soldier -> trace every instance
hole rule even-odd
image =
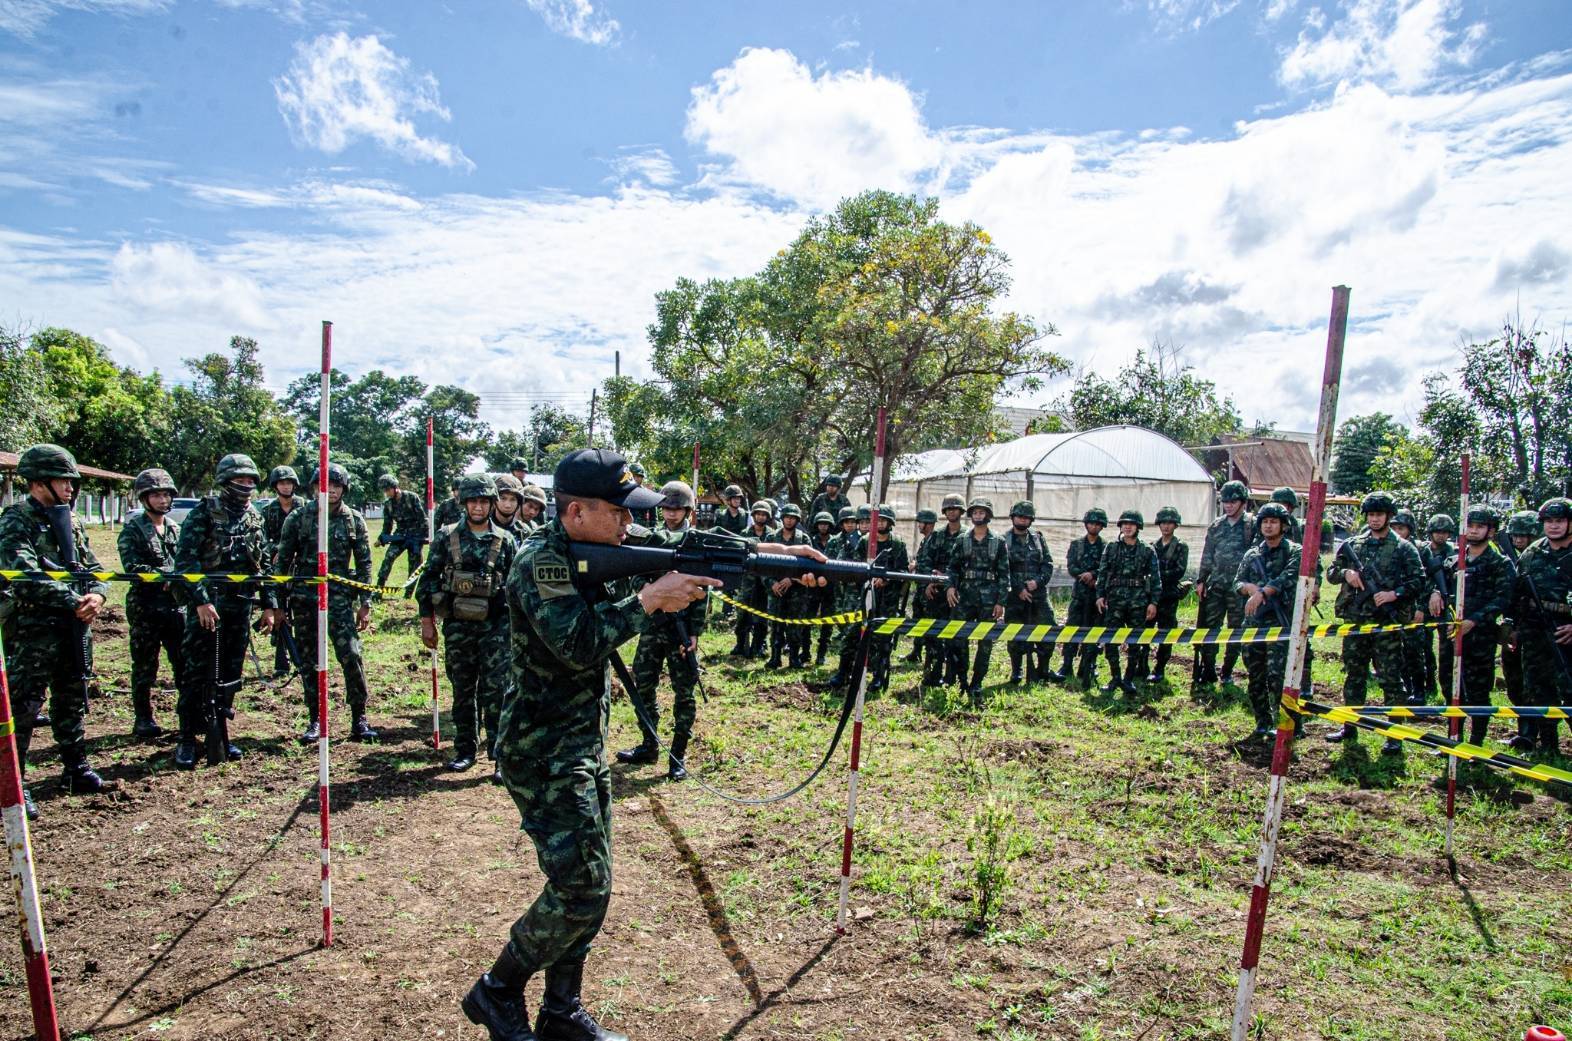
[[[462,475],[454,475],[450,485],[451,495],[436,505],[432,521],[434,530],[440,532],[443,527],[463,521],[465,514],[464,509],[457,499],[458,490]]]
[[[519,512],[520,518],[529,533],[544,527],[547,502],[545,490],[537,484],[527,483],[523,485],[522,495],[523,499]]]
[[[1149,625],[1155,618],[1161,586],[1157,556],[1153,548],[1139,541],[1139,533],[1144,527],[1144,518],[1138,510],[1124,510],[1118,520],[1119,538],[1103,552],[1097,580],[1097,608],[1105,625],[1139,628]],[[1131,696],[1140,695],[1133,677],[1147,675],[1146,647],[1140,644],[1127,647],[1127,673],[1121,678],[1119,647],[1113,643],[1103,647],[1111,672],[1111,680],[1101,688],[1106,694],[1119,690]]]
[[[632,510],[633,522],[649,529],[654,529],[657,523],[656,510],[652,507]],[[647,471],[640,463],[630,463],[628,469],[637,484],[643,487],[647,482]]]
[[[378,478],[378,486],[385,496],[381,531],[377,540],[379,545],[391,545],[380,566],[376,584],[384,587],[394,564],[401,552],[407,554],[407,575],[413,577],[419,568],[423,553],[422,548],[428,540],[427,513],[421,497],[415,493],[401,490],[396,476],[386,472]]]
[[[621,455],[603,450],[581,450],[566,455],[554,474],[559,515],[523,545],[506,582],[511,622],[512,690],[503,709],[498,746],[503,777],[546,879],[544,891],[511,928],[509,940],[492,967],[462,1000],[464,1015],[499,1038],[627,1040],[598,1026],[580,1000],[585,960],[604,919],[611,894],[611,781],[604,754],[609,702],[608,661],[622,642],[648,629],[653,613],[683,611],[720,581],[672,573],[643,586],[635,595],[614,601],[603,587],[584,590],[573,584],[569,539],[617,546],[628,532],[630,510],[653,507],[661,497],[633,482]],[[532,1036],[523,992],[527,979],[544,969],[544,1001]],[[764,545],[758,550],[816,556],[811,547]],[[652,531],[643,536],[658,543],[668,538]]]
[[[949,578],[946,596],[952,619],[972,621],[1002,621],[1011,586],[1008,550],[1004,541],[988,529],[994,513],[991,500],[977,496],[967,505],[972,531],[962,536],[952,548],[947,567]],[[983,707],[982,685],[986,675],[991,654],[991,642],[979,640],[967,688],[973,707]],[[966,643],[958,641],[964,655]]]
[[[521,541],[532,529],[522,516],[525,488],[512,473],[497,475],[492,484],[493,494],[490,521],[517,541]],[[467,482],[463,485],[473,491],[474,486]],[[470,509],[466,499],[465,504],[466,513]],[[465,494],[461,488],[461,497]]]
[[[1545,533],[1519,556],[1514,599],[1513,620],[1526,690],[1532,692],[1531,700],[1545,706],[1564,706],[1572,702],[1572,674],[1569,670],[1569,648],[1572,644],[1572,559],[1572,501],[1560,496],[1546,501],[1536,515]],[[1524,736],[1532,738],[1540,753],[1558,753],[1558,719],[1533,719]]]
[[[762,658],[768,622],[757,614],[744,611],[739,616],[736,629],[736,644],[730,653],[737,658]],[[766,611],[770,594],[768,579],[762,575],[750,574],[744,576],[738,591],[738,601],[755,611]],[[773,502],[761,499],[752,504],[751,512],[752,526],[748,533],[749,537],[761,541],[772,541],[776,533],[769,525],[774,516]]]
[[[1448,580],[1444,587],[1453,591],[1448,598],[1449,613],[1462,634],[1462,703],[1466,705],[1489,705],[1495,679],[1496,652],[1500,642],[1499,627],[1503,616],[1511,607],[1517,569],[1489,538],[1494,512],[1482,505],[1471,507],[1465,518],[1464,541],[1467,552],[1464,615],[1457,617],[1455,595],[1459,556],[1455,554],[1446,561]],[[1440,664],[1443,684],[1449,694],[1453,683],[1454,647],[1449,643]],[[1471,718],[1470,741],[1481,744],[1488,733],[1489,718]],[[1445,632],[1451,637],[1450,625]]]
[[[904,541],[894,535],[895,512],[890,504],[881,504],[878,511],[875,564],[891,570],[908,570],[909,556]],[[871,637],[867,665],[869,694],[875,694],[887,691],[893,642],[890,636]],[[828,687],[833,690],[853,677],[860,626],[853,625],[842,628],[840,663]],[[874,579],[874,616],[893,616],[898,613],[904,583]],[[861,588],[853,583],[840,583],[851,587],[857,595],[862,596]],[[867,551],[865,546],[855,559],[867,561]]]
[[[833,516],[828,511],[820,511],[814,515],[812,544],[829,559],[835,524]],[[835,600],[833,587],[827,586],[812,591],[807,607],[807,616],[820,617],[832,613]],[[815,662],[815,666],[824,666],[826,659],[829,640],[832,635],[832,628],[827,625],[816,626],[818,635]]]
[[[1282,486],[1275,489],[1271,494],[1269,501],[1283,505],[1289,516],[1288,526],[1283,535],[1285,539],[1297,543],[1302,543],[1302,523],[1293,515],[1299,504],[1297,493],[1291,488]],[[1260,517],[1257,513],[1253,541],[1258,541],[1261,537]]]
[[[1524,694],[1521,652],[1514,634],[1514,621],[1509,617],[1503,619],[1500,627],[1501,643],[1500,658],[1502,675],[1509,702],[1514,705],[1530,704],[1533,700]],[[1538,514],[1533,511],[1519,511],[1509,518],[1507,528],[1507,541],[1504,548],[1498,540],[1496,545],[1516,568],[1521,555],[1540,535]],[[1519,750],[1531,750],[1533,746],[1534,721],[1520,718],[1516,722],[1517,734],[1508,741],[1509,746]],[[1451,654],[1450,645],[1444,633],[1438,635],[1443,655]]]
[[[283,524],[294,509],[310,503],[310,499],[295,496],[299,485],[298,475],[293,467],[280,465],[274,468],[268,475],[267,485],[275,497],[259,509],[269,545],[275,550],[281,537]],[[269,636],[274,648],[273,675],[275,679],[289,676],[293,670],[284,625],[276,625]],[[272,573],[273,562],[269,560],[268,569]]]
[[[154,740],[164,732],[153,717],[152,686],[157,677],[161,652],[167,656],[178,688],[181,684],[184,663],[181,651],[183,620],[169,583],[136,583],[131,584],[127,592],[126,609],[131,657],[131,680],[134,721],[132,735],[141,740]],[[170,475],[163,469],[151,468],[137,474],[132,488],[144,511],[126,522],[116,540],[122,569],[127,572],[173,572],[180,526],[166,517],[177,489]]]
[[[722,497],[725,501],[726,509],[716,516],[715,526],[722,530],[735,535],[742,536],[749,525],[749,516],[744,508],[746,504],[743,489],[735,484],[730,484],[725,487]]]
[[[832,474],[824,478],[822,491],[815,495],[808,510],[811,515],[816,515],[820,512],[827,512],[834,516],[842,509],[851,505],[848,498],[841,493],[842,481],[840,475]]]
[[[1035,517],[1035,505],[1030,499],[1015,502],[1010,511],[1011,531],[1005,536],[1010,574],[1010,591],[1004,614],[1004,621],[1033,625],[1054,623],[1052,606],[1047,598],[1054,565],[1043,535],[1032,528]],[[1036,646],[1012,640],[1008,645],[1011,668],[1010,685],[1038,681],[1052,664],[1049,651],[1041,645]]]
[[[1097,604],[1096,582],[1106,545],[1099,535],[1107,523],[1107,513],[1100,507],[1092,507],[1083,514],[1084,537],[1071,543],[1066,558],[1067,571],[1074,579],[1067,614],[1067,624],[1074,626],[1094,626],[1100,623],[1101,614]],[[1096,646],[1065,643],[1061,669],[1048,677],[1056,682],[1064,682],[1070,677],[1072,661],[1079,657],[1079,664],[1075,675],[1087,690],[1096,683]]]
[[[1161,536],[1151,544],[1158,559],[1161,588],[1157,601],[1156,628],[1178,628],[1177,607],[1194,586],[1185,578],[1188,567],[1188,545],[1175,536],[1177,526],[1183,522],[1179,512],[1174,506],[1166,506],[1159,509],[1155,517]],[[1155,667],[1145,678],[1147,683],[1156,683],[1163,679],[1166,667],[1172,656],[1172,646],[1166,643],[1158,646],[1155,653]]]
[[[935,574],[947,572],[953,549],[966,534],[961,523],[965,502],[961,495],[951,493],[942,498],[940,511],[946,523],[920,545],[916,566],[919,572]],[[929,637],[926,641],[926,654],[923,685],[928,686],[964,684],[965,644],[959,641],[942,641]],[[938,583],[926,583],[919,590],[919,617],[946,618],[949,614],[949,605],[944,588]]]
[[[660,716],[657,691],[662,671],[669,673],[673,694],[673,735],[668,754],[668,781],[679,782],[686,779],[685,758],[696,717],[695,691],[699,680],[697,644],[706,624],[708,594],[706,590],[683,611],[653,616],[648,628],[640,634],[631,672],[635,689],[628,692],[642,737],[639,746],[616,753],[617,761],[628,764],[647,764],[657,762],[659,750],[657,733]],[[695,502],[694,490],[684,481],[670,481],[661,488],[662,535],[679,536],[690,528]]]
[[[1448,537],[1456,534],[1456,524],[1449,515],[1438,513],[1430,518],[1426,529],[1427,540],[1419,548],[1421,563],[1427,578],[1427,595],[1424,599],[1425,620],[1435,622],[1443,621],[1442,613],[1451,596],[1446,570],[1447,561],[1458,552]],[[1422,631],[1425,655],[1421,689],[1411,696],[1414,704],[1425,704],[1436,696],[1437,657],[1438,647],[1442,660],[1448,659],[1452,652],[1451,643],[1438,627],[1433,635],[1429,630]],[[1442,697],[1444,701],[1448,691],[1443,690]]]
[[[445,528],[443,535],[434,542],[426,569],[420,575],[416,594],[423,644],[430,649],[437,648],[437,622],[440,618],[444,662],[453,697],[452,716],[455,728],[454,755],[446,767],[459,773],[471,769],[477,760],[479,732],[484,731],[488,755],[496,768],[496,738],[507,675],[509,626],[504,587],[517,547],[512,535],[491,517],[497,498],[496,484],[488,475],[468,475],[460,481],[459,496],[466,513],[466,523]],[[510,473],[499,479],[518,484]]]
[[[509,462],[509,474],[523,486],[528,485],[528,472],[529,466],[528,461],[521,457],[515,456]]]
[[[1234,591],[1244,598],[1243,623],[1244,628],[1281,627],[1286,629],[1292,624],[1292,599],[1300,568],[1301,546],[1285,535],[1293,520],[1284,504],[1270,501],[1258,511],[1256,520],[1262,539],[1247,551],[1236,573]],[[1279,642],[1270,644],[1250,643],[1243,650],[1248,676],[1247,693],[1256,724],[1254,732],[1239,743],[1274,740],[1286,668],[1288,643]],[[1300,730],[1299,718],[1296,714],[1295,730]]]
[[[1336,599],[1335,614],[1346,621],[1366,623],[1397,623],[1411,616],[1415,599],[1425,593],[1425,575],[1415,547],[1391,533],[1389,521],[1397,509],[1388,493],[1377,491],[1366,495],[1361,504],[1367,530],[1349,538],[1339,547],[1327,571],[1327,581],[1344,586]],[[1370,668],[1374,661],[1386,705],[1401,704],[1406,695],[1403,678],[1403,649],[1399,633],[1346,636],[1343,642],[1343,660],[1345,671],[1344,703],[1350,706],[1364,706]],[[1328,742],[1357,742],[1358,729],[1352,724],[1347,724],[1327,735]],[[1387,754],[1401,753],[1401,742],[1389,737],[1381,750]]]
[[[371,593],[333,582],[329,587],[328,635],[344,675],[346,699],[352,714],[350,741],[374,740],[378,735],[365,718],[368,697],[359,633],[370,627]],[[338,463],[328,465],[326,493],[329,505],[328,562],[330,574],[346,577],[363,584],[369,582],[371,554],[367,527],[361,514],[342,501],[350,485],[349,473]],[[304,698],[310,723],[299,739],[308,744],[320,738],[315,672],[317,667],[317,596],[313,585],[297,583],[291,587],[288,610],[301,663]],[[285,524],[276,559],[280,573],[305,577],[317,575],[318,516],[315,509],[295,512]]]
[[[1241,482],[1232,479],[1222,486],[1220,498],[1223,515],[1212,522],[1208,529],[1199,566],[1196,589],[1199,600],[1197,626],[1201,628],[1229,627],[1236,628],[1242,623],[1243,601],[1234,593],[1233,578],[1253,538],[1254,516],[1244,508],[1249,495]],[[1200,685],[1232,682],[1232,672],[1241,651],[1240,644],[1229,644],[1225,651],[1221,677],[1216,668],[1217,650],[1216,645],[1204,645],[1198,649],[1192,672],[1192,684]],[[1211,581],[1215,573],[1218,580],[1214,596]]]
[[[91,624],[104,605],[109,587],[99,580],[51,581],[6,583],[0,590],[0,614],[4,627],[5,659],[19,765],[25,775],[28,748],[47,690],[50,701],[49,721],[64,769],[63,786],[71,793],[100,792],[106,784],[88,763],[82,720],[87,708],[87,676],[91,666]],[[0,519],[0,568],[20,570],[59,570],[64,565],[48,511],[63,506],[69,511],[82,479],[73,456],[59,445],[38,444],[23,451],[16,471],[28,484],[28,496],[6,508]],[[78,566],[86,571],[101,569],[79,518],[72,514],[69,519]],[[26,789],[22,806],[30,819],[39,813]]]
[[[1410,629],[1401,634],[1404,659],[1404,677],[1408,691],[1407,704],[1422,704],[1428,700],[1427,693],[1433,691],[1435,686],[1434,660],[1427,676],[1425,654],[1426,646],[1432,642],[1429,631],[1422,629]],[[1420,595],[1415,597],[1410,622],[1421,623],[1427,619],[1429,596],[1436,588],[1434,577],[1426,567],[1425,550],[1417,541],[1418,527],[1414,514],[1406,508],[1399,508],[1394,514],[1390,526],[1394,534],[1414,546],[1420,558],[1421,566],[1425,571],[1425,585]]]
[[[916,558],[920,559],[922,555],[922,548],[932,535],[938,521],[937,511],[925,508],[916,512],[918,544]],[[919,638],[913,642],[912,650],[901,660],[908,664],[921,664],[924,659],[925,650],[930,640],[926,638]],[[919,588],[916,592],[912,618],[930,617],[925,610],[930,601],[925,598],[923,589]]]
[[[228,720],[233,718],[233,700],[241,682],[253,608],[262,600],[264,632],[280,623],[273,603],[276,591],[269,588],[259,594],[254,585],[218,582],[183,584],[174,588],[186,611],[182,648],[183,665],[177,708],[182,732],[173,761],[178,769],[195,769],[198,745],[215,719],[229,760],[241,759],[242,751],[228,739]],[[221,494],[206,498],[186,516],[177,544],[174,569],[178,573],[231,574],[263,574],[275,558],[260,515],[251,500],[261,475],[248,455],[228,454],[219,461],[215,478]]]
[[[870,505],[864,504],[856,508],[856,529],[859,539],[866,539],[870,533],[872,512]]]
[[[766,667],[772,669],[782,668],[783,651],[791,668],[806,668],[808,651],[806,627],[772,621],[770,636],[770,658]],[[790,578],[782,578],[770,584],[766,610],[772,615],[782,618],[802,618],[807,594],[801,584]],[[801,507],[794,503],[788,503],[781,509],[781,527],[774,540],[785,545],[811,545],[811,539],[798,527],[802,517]]]

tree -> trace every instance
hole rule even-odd
[[[1244,425],[1231,397],[1219,396],[1214,382],[1196,377],[1193,367],[1182,364],[1182,349],[1155,339],[1148,350],[1138,350],[1135,358],[1110,381],[1089,370],[1081,375],[1066,398],[1056,406],[1067,415],[1075,428],[1086,429],[1115,424],[1131,424],[1156,430],[1184,445],[1211,444],[1218,435],[1239,433]]]
[[[165,462],[180,489],[201,492],[210,489],[218,460],[225,454],[237,452],[250,455],[264,474],[271,467],[294,457],[297,426],[263,385],[263,372],[255,339],[237,336],[230,338],[229,353],[215,352],[184,362],[193,379],[190,387],[176,386],[171,391],[171,434]]]
[[[395,471],[406,488],[424,490],[425,464],[423,450],[415,469],[397,473],[402,437],[413,421],[411,417],[427,387],[416,377],[391,377],[378,368],[353,381],[336,368],[330,371],[331,460],[346,467],[353,481],[349,501],[358,506],[381,498],[376,482],[382,474]],[[297,457],[314,466],[320,417],[320,374],[311,374],[291,382],[281,403],[298,420]]]
[[[63,404],[51,394],[49,376],[41,356],[27,345],[28,336],[24,328],[0,326],[0,446],[19,453],[28,446],[58,437],[63,423]]]
[[[48,380],[48,394],[59,407],[54,437],[84,463],[131,474],[158,463],[157,450],[167,439],[170,417],[169,398],[157,373],[144,377],[132,369],[115,364],[106,347],[91,338],[67,329],[49,326],[31,335],[30,348],[38,356]]]
[[[532,472],[548,473],[554,470],[560,459],[570,451],[584,447],[587,442],[585,419],[553,404],[538,404],[532,407],[525,431],[505,431],[495,435],[484,451],[488,467],[497,472],[505,472],[514,457],[526,459]]]
[[[1434,448],[1428,438],[1414,436],[1401,426],[1390,431],[1369,465],[1367,473],[1370,486],[1390,491],[1397,502],[1414,511],[1422,527],[1431,514],[1439,511],[1456,512],[1456,499],[1448,503],[1441,499],[1433,482],[1436,471]]]
[[[430,389],[410,410],[402,423],[398,442],[393,457],[399,472],[425,473],[426,423],[429,416],[433,421],[433,453],[436,488],[446,490],[454,476],[464,471],[471,460],[484,451],[491,434],[490,428],[478,419],[480,402],[478,395],[454,386],[440,385]]]
[[[1329,476],[1333,492],[1346,495],[1362,494],[1375,488],[1370,472],[1372,464],[1390,436],[1401,432],[1402,428],[1387,413],[1376,413],[1350,418],[1339,424],[1333,447],[1333,462]]]

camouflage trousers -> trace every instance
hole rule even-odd
[[[86,697],[68,627],[69,615],[52,613],[16,614],[4,623],[5,661],[17,749],[23,772],[36,716],[48,695],[51,729],[63,763],[70,765],[86,760],[86,747],[83,721],[87,708]]]
[[[1565,706],[1572,703],[1572,680],[1562,662],[1572,663],[1572,646],[1561,645],[1559,658],[1556,647],[1548,634],[1532,629],[1518,632],[1523,678],[1522,703],[1551,706]],[[1557,746],[1557,731],[1560,720],[1528,720],[1532,725],[1532,735],[1542,750],[1555,750]]]
[[[693,659],[680,644],[673,633],[649,631],[640,635],[631,670],[634,687],[629,693],[644,744],[653,748],[656,744],[660,713],[657,697],[658,684],[663,670],[669,674],[673,691],[673,743],[685,745],[690,738],[696,717],[695,690],[699,676]]]
[[[1496,654],[1499,644],[1499,628],[1494,625],[1478,625],[1463,636],[1461,703],[1465,705],[1490,705],[1495,683],[1496,667]],[[1444,647],[1444,653],[1438,662],[1438,670],[1443,688],[1442,695],[1444,701],[1450,701],[1455,665],[1454,644],[1449,639]],[[1487,736],[1490,720],[1486,718],[1469,719],[1471,740],[1477,744]]]
[[[807,658],[809,651],[810,627],[770,622],[770,648],[772,660],[780,657],[784,651],[791,663],[795,664]],[[769,593],[766,609],[770,614],[784,618],[799,618],[808,616],[809,591],[799,585],[794,584],[783,594]]]
[[[1289,644],[1284,641],[1270,644],[1249,644],[1244,646],[1242,654],[1248,674],[1247,694],[1257,728],[1276,730],[1285,678]]]
[[[1079,626],[1095,626],[1103,623],[1103,614],[1097,609],[1095,592],[1083,583],[1077,582],[1068,605],[1066,625]],[[1096,660],[1098,649],[1095,644],[1065,644],[1063,650],[1063,660],[1061,671],[1067,674],[1072,671],[1072,664],[1079,658],[1079,665],[1076,671],[1082,680],[1089,683],[1095,681]]]
[[[376,582],[378,586],[387,585],[389,576],[396,561],[401,554],[407,554],[407,574],[412,577],[420,567],[423,556],[423,549],[421,544],[408,545],[401,542],[389,543],[387,551],[380,565]]]
[[[182,733],[188,739],[199,740],[207,733],[211,704],[215,701],[223,708],[231,708],[242,681],[253,603],[249,600],[232,597],[218,597],[214,603],[219,615],[216,630],[210,631],[200,626],[195,605],[186,607],[181,649],[183,663],[177,707]]]
[[[1156,616],[1152,624],[1156,628],[1169,629],[1178,627],[1178,619],[1177,615],[1178,599],[1159,599]],[[1172,648],[1169,644],[1158,645],[1155,651],[1155,660],[1153,671],[1160,674],[1172,658]],[[1247,655],[1247,669],[1249,667]]]
[[[505,785],[521,816],[521,827],[533,841],[545,887],[527,911],[512,924],[508,946],[526,974],[561,962],[570,963],[583,961],[603,923],[611,894],[612,868],[609,770],[600,758],[538,759],[501,749],[499,765]]]
[[[184,658],[181,648],[183,638],[184,620],[180,608],[168,600],[145,601],[135,596],[128,596],[126,605],[131,661],[131,684],[133,701],[148,697],[157,678],[161,652],[168,657],[172,673],[178,688],[184,669]]]
[[[495,759],[495,742],[501,708],[509,680],[508,658],[510,625],[507,615],[499,611],[496,619],[472,622],[449,618],[442,622],[445,670],[452,692],[452,717],[455,729],[455,756],[473,758],[477,751],[478,736],[483,730],[490,755]]]
[[[871,636],[869,641],[867,669],[869,690],[887,690],[894,645],[893,638],[888,636]],[[840,651],[838,673],[849,685],[855,677],[855,670],[863,626],[859,623],[837,627],[837,639]],[[947,641],[934,641],[943,646]],[[958,643],[964,649],[964,642],[948,641]]]
[[[1197,628],[1241,627],[1244,620],[1244,598],[1240,596],[1226,582],[1216,588],[1208,587],[1207,595],[1198,602]],[[1218,651],[1217,645],[1202,645],[1196,650],[1196,669],[1203,674],[1215,671]],[[1242,645],[1229,643],[1224,652],[1222,671],[1230,674],[1241,656]]]
[[[1125,627],[1138,629],[1147,627],[1146,614],[1148,602],[1144,600],[1122,601],[1110,598],[1101,624],[1110,627]],[[1127,679],[1146,676],[1149,657],[1147,646],[1131,644],[1124,648],[1127,664],[1125,675]],[[1117,673],[1119,667],[1120,645],[1108,644],[1103,649],[1112,670]]]
[[[958,663],[958,672],[962,686],[979,687],[986,676],[991,659],[992,643],[987,641],[977,641],[974,652],[968,653],[970,641],[954,640],[948,642]],[[950,620],[975,621],[992,621],[994,606],[971,600],[963,596],[959,603],[950,612]],[[972,660],[969,677],[966,668],[968,655]]]
[[[363,714],[367,701],[367,690],[359,634],[354,626],[358,603],[349,596],[329,595],[328,636],[338,662],[344,673],[346,700],[353,714]],[[289,621],[299,653],[304,704],[310,717],[315,720],[318,710],[316,645],[317,609],[315,599],[291,598]]]
[[[1372,663],[1378,673],[1378,680],[1385,704],[1401,704],[1406,694],[1403,644],[1399,633],[1387,633],[1378,635],[1348,636],[1343,639],[1343,661],[1345,672],[1343,700],[1346,705],[1361,706],[1366,704],[1367,690]]]
[[[766,619],[746,611],[739,611],[736,626],[736,646],[733,653],[755,655],[762,654],[769,625]],[[756,611],[767,611],[769,596],[767,589],[761,581],[750,579],[735,599]]]
[[[1020,643],[1011,641],[1007,646],[1013,673],[1019,670],[1024,659],[1029,678],[1035,678],[1036,674],[1048,671],[1051,667],[1051,645]],[[1006,603],[1004,622],[1032,625],[1043,624],[1054,625],[1054,613],[1051,604],[1044,602],[1027,602],[1020,599],[1017,593],[1012,591],[1010,598]],[[1046,598],[1046,591],[1039,589],[1036,595],[1040,598]]]

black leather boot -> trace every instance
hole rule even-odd
[[[1324,739],[1329,743],[1341,743],[1346,742],[1352,744],[1358,742],[1358,728],[1352,724],[1344,724],[1342,727],[1327,734]]]
[[[462,745],[455,745],[455,755],[446,765],[447,769],[454,772],[466,772],[474,766],[476,761],[476,752],[472,748]]]
[[[369,725],[362,711],[353,713],[349,741],[360,742],[376,740],[379,735],[377,731]]]
[[[584,964],[580,961],[573,963],[560,962],[545,969],[546,985],[543,1003],[536,1021],[536,1035],[539,1041],[629,1041],[626,1035],[606,1030],[597,1023],[581,1002],[581,988]]]
[[[1109,660],[1111,676],[1109,681],[1101,686],[1101,691],[1111,694],[1122,689],[1122,680],[1121,665],[1117,658]]]
[[[668,760],[669,764],[667,776],[669,781],[678,782],[686,779],[685,757],[689,738],[685,735],[679,735],[674,737],[669,749]]]
[[[62,777],[62,785],[70,794],[95,794],[101,792],[108,786],[101,776],[97,774],[87,762],[85,756],[65,761]]]
[[[510,948],[504,948],[492,970],[482,975],[461,1002],[461,1009],[471,1022],[487,1028],[491,1041],[535,1041],[536,1036],[530,1027],[523,988],[529,977],[512,957]]]
[[[24,787],[22,791],[22,803],[25,815],[28,820],[37,820],[39,816],[39,810],[31,795],[30,789]]]
[[[155,740],[164,732],[153,717],[150,691],[133,692],[132,698],[134,717],[132,736],[139,740]]]
[[[658,757],[658,749],[656,743],[652,740],[646,740],[633,748],[617,752],[615,756],[618,762],[626,764],[648,764],[656,762]]]
[[[1013,686],[1019,686],[1023,681],[1023,666],[1021,652],[1015,648],[1011,648],[1009,653],[1011,664],[1011,673],[1008,683]]]
[[[174,765],[180,770],[195,770],[197,755],[197,739],[188,732],[182,731],[174,756]]]
[[[305,744],[311,744],[316,743],[321,737],[320,723],[314,711],[311,715],[308,726],[302,733],[299,738],[300,743]]]

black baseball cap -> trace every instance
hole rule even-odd
[[[566,495],[598,499],[631,509],[649,509],[661,504],[664,498],[659,491],[641,486],[636,482],[624,456],[616,452],[603,449],[582,449],[569,453],[557,465],[554,476],[554,492]]]

